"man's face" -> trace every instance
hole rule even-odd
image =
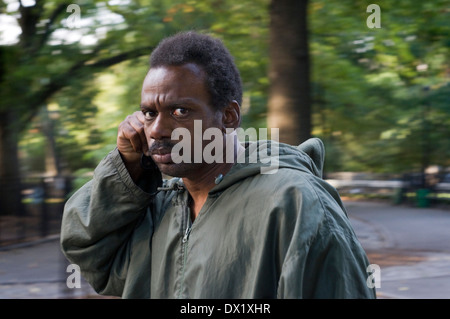
[[[171,140],[172,131],[179,128],[186,128],[190,133],[192,158],[194,154],[194,120],[202,120],[202,134],[208,127],[216,127],[222,130],[222,112],[215,109],[210,103],[211,99],[205,83],[205,75],[202,69],[195,64],[189,63],[179,66],[167,66],[151,69],[144,80],[141,95],[141,108],[145,116],[145,124],[144,128],[152,158],[162,173],[176,177],[185,177],[194,176],[207,164],[201,163],[196,163],[192,160],[188,163],[184,162],[176,164],[172,161],[171,150],[178,141]],[[203,142],[201,151],[207,143]]]

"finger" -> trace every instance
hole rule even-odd
[[[127,116],[127,118],[121,123],[119,127],[118,138],[118,146],[120,151],[131,152],[131,151],[138,152],[142,152],[142,144],[141,139],[139,134],[136,130],[131,123],[133,121],[131,116]]]
[[[130,125],[135,129],[139,136],[141,144],[141,152],[146,153],[148,149],[148,143],[145,132],[144,128],[144,124],[145,118],[142,112],[137,111],[131,116],[130,121]]]
[[[135,114],[136,116],[140,122],[144,125],[145,121],[145,116],[142,111],[138,111],[134,112],[134,116]]]

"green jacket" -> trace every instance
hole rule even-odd
[[[77,191],[67,202],[62,222],[61,247],[67,258],[80,267],[82,275],[99,294],[135,298],[375,298],[375,290],[366,285],[368,259],[353,230],[337,191],[321,178],[325,147],[319,139],[311,139],[297,147],[282,144],[268,152],[268,141],[251,142],[245,155],[247,163],[241,158],[213,189],[195,221],[191,225],[187,203],[188,195],[180,178],[164,180],[164,190],[155,193],[155,183],[138,187],[131,179],[122,161],[117,149],[108,154],[96,168],[93,179]],[[275,164],[279,167],[270,174],[260,169]],[[254,152],[263,160],[254,161]]]

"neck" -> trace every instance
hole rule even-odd
[[[195,172],[197,173],[195,177],[184,177],[183,182],[185,186],[192,198],[191,211],[191,218],[195,219],[203,206],[208,196],[209,191],[216,185],[215,180],[220,174],[224,175],[230,170],[234,163],[224,163],[222,164],[212,164],[210,165],[200,172]]]
[[[195,219],[206,201],[209,192],[216,184],[216,178],[220,175],[225,176],[234,164],[237,157],[246,149],[238,142],[235,150],[234,163],[214,163],[203,166],[202,169],[187,177],[183,177],[183,182],[185,186],[192,198],[191,211],[191,218]]]

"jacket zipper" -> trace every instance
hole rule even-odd
[[[188,244],[188,240],[192,227],[192,223],[189,222],[190,214],[189,208],[185,206],[185,215],[184,213],[186,227],[183,238],[182,239],[182,261],[181,282],[178,295],[178,298],[183,298],[182,293],[184,289],[185,272],[186,268],[187,256]]]
[[[193,226],[188,224],[186,228],[184,236],[182,240],[182,242],[184,245],[187,241],[192,228],[192,227]]]
[[[178,298],[185,298],[183,297],[182,296],[182,292],[184,288],[185,273],[186,269],[187,257],[188,246],[189,242],[188,242],[190,234],[191,233],[194,222],[191,223],[189,219],[190,219],[190,210],[186,205],[185,208],[185,215],[184,213],[186,227],[183,238],[182,239],[182,271],[181,282],[178,294]],[[205,207],[206,211],[210,204],[209,203],[208,198],[204,205],[204,209]],[[199,213],[200,214],[196,217],[196,221],[200,216],[201,215],[205,214],[203,213]]]

